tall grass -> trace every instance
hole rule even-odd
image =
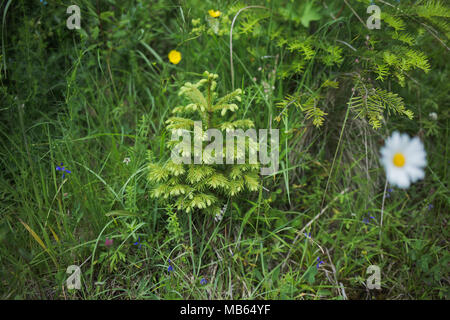
[[[355,119],[347,105],[351,93],[339,90],[327,98],[331,105],[325,126],[316,129],[298,108],[288,107],[278,122],[275,118],[282,112],[275,104],[295,91],[314,91],[317,76],[333,72],[308,65],[302,74],[284,79],[277,77],[268,95],[261,81],[285,66],[289,53],[271,40],[274,19],[284,1],[261,1],[256,4],[269,8],[254,35],[245,35],[241,29],[254,13],[243,13],[235,22],[233,36],[234,86],[245,91],[238,117],[251,117],[257,128],[275,127],[280,129],[280,173],[263,179],[263,188],[258,192],[231,200],[221,221],[191,213],[176,215],[183,235],[179,236],[168,227],[168,208],[148,197],[147,162],[169,157],[166,143],[170,137],[163,123],[180,102],[177,91],[184,82],[197,80],[204,70],[220,74],[219,92],[232,91],[233,83],[230,73],[229,37],[212,33],[199,36],[191,33],[192,19],[203,18],[211,7],[225,12],[238,4],[228,1],[127,1],[78,1],[82,14],[82,31],[66,30],[65,22],[66,1],[51,1],[46,7],[37,1],[2,1],[2,53],[0,123],[0,191],[0,296],[4,299],[400,299],[448,298],[448,140],[448,51],[437,45],[430,53],[434,68],[429,74],[419,74],[400,91],[406,102],[420,107],[416,120],[410,121],[388,116],[382,129],[375,130],[363,119]],[[385,181],[378,159],[378,151],[389,131],[394,128],[415,132],[423,137],[428,156],[426,179],[405,191],[394,189],[385,200],[383,225],[380,233],[380,217]],[[367,266],[379,265],[382,271],[382,290],[368,290],[365,285]],[[82,290],[68,290],[65,286],[68,265],[80,265],[82,272]],[[350,30],[355,19],[346,7],[339,22],[344,30]],[[171,65],[166,58],[169,51],[175,48],[183,54],[179,65]],[[440,114],[437,122],[428,121],[428,113],[434,109]],[[64,179],[56,167],[62,163],[69,171]],[[370,214],[377,217],[368,224],[363,222]],[[111,247],[104,246],[106,237],[114,241]],[[260,55],[255,57],[251,48],[256,48]],[[289,21],[288,28],[300,28]],[[174,270],[168,272],[169,258]],[[199,284],[202,278],[207,279],[207,285]],[[325,262],[317,268],[317,258]],[[142,246],[134,245],[139,236]]]

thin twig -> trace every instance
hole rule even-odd
[[[338,287],[338,291],[341,296],[342,296],[344,300],[346,300],[348,299],[345,292],[344,286],[340,283],[338,282],[336,268],[332,261],[330,254],[328,249],[326,247],[326,251],[328,258],[329,263],[331,267],[334,278],[334,285],[336,285]],[[331,279],[330,279],[329,279],[332,284],[333,282]],[[328,278],[328,275],[327,276]]]
[[[432,31],[427,25],[421,22],[421,26],[422,24],[432,36],[436,39],[449,51],[450,51],[450,48],[448,47],[447,46],[443,41],[444,40],[442,40],[433,32]]]
[[[79,267],[81,268],[92,256],[92,253]]]
[[[233,58],[232,39],[232,34],[235,21],[240,13],[244,10],[252,8],[260,8],[269,10],[268,8],[263,6],[259,6],[255,5],[256,6],[248,6],[240,9],[236,14],[233,19],[230,30],[230,64],[232,87],[233,91],[234,89],[234,75]]]
[[[320,213],[315,216],[308,224],[303,227],[299,233],[300,234],[316,220],[318,219],[339,196],[345,193],[350,189],[348,188],[346,188],[337,195],[326,207],[322,209]]]
[[[354,51],[356,52],[358,50],[356,49],[352,46],[346,42],[341,40],[334,40],[341,43],[342,43],[346,45]]]
[[[345,289],[342,283],[340,282],[339,284],[341,288],[342,295],[345,300],[348,300],[348,298],[346,294]]]
[[[388,184],[388,182],[387,179],[385,185],[384,190],[382,202],[381,213],[380,229],[379,234],[379,244],[381,253],[381,257],[383,260],[383,251],[381,250],[382,238],[382,231],[383,221],[384,207],[386,195],[387,186]]]
[[[344,2],[351,10],[363,25],[367,28],[368,28],[366,24],[364,22],[359,16],[354,9],[350,6],[346,0],[344,0]]]
[[[381,240],[381,235],[383,223],[384,203],[385,205],[386,192],[388,183],[387,179],[385,185],[384,190],[382,202],[381,213],[380,230],[380,242]]]
[[[328,190],[330,180],[331,180],[336,158],[341,144],[343,134],[346,124],[351,106],[351,102],[347,109],[340,135],[338,143],[333,159],[332,165],[330,171],[329,177],[328,177],[325,189],[321,203],[321,207],[323,206],[325,199],[326,194]],[[349,100],[349,101],[353,101],[352,100],[354,93],[355,92],[353,92]]]

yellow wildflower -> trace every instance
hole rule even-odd
[[[220,16],[221,12],[219,10],[215,11],[211,9],[211,10],[208,11],[209,15],[214,18],[216,18]]]
[[[179,51],[175,50],[171,50],[168,55],[169,61],[174,64],[178,64],[180,62],[181,58],[181,53]]]

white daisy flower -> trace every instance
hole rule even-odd
[[[124,157],[123,164],[124,162],[127,166],[128,164],[131,160],[129,157],[126,157],[125,159]]]
[[[425,174],[423,169],[426,165],[426,153],[422,143],[417,136],[412,139],[406,134],[399,135],[401,134],[396,131],[386,140],[385,145],[380,151],[382,156],[381,162],[385,169],[388,181],[391,185],[395,185],[401,188],[408,188],[410,184],[424,178]]]

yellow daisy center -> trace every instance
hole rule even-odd
[[[181,58],[181,53],[175,50],[171,50],[168,56],[170,62],[174,64],[178,64],[180,62]]]
[[[403,167],[405,164],[405,159],[404,155],[400,153],[396,153],[393,158],[393,162],[395,166],[399,167]]]

